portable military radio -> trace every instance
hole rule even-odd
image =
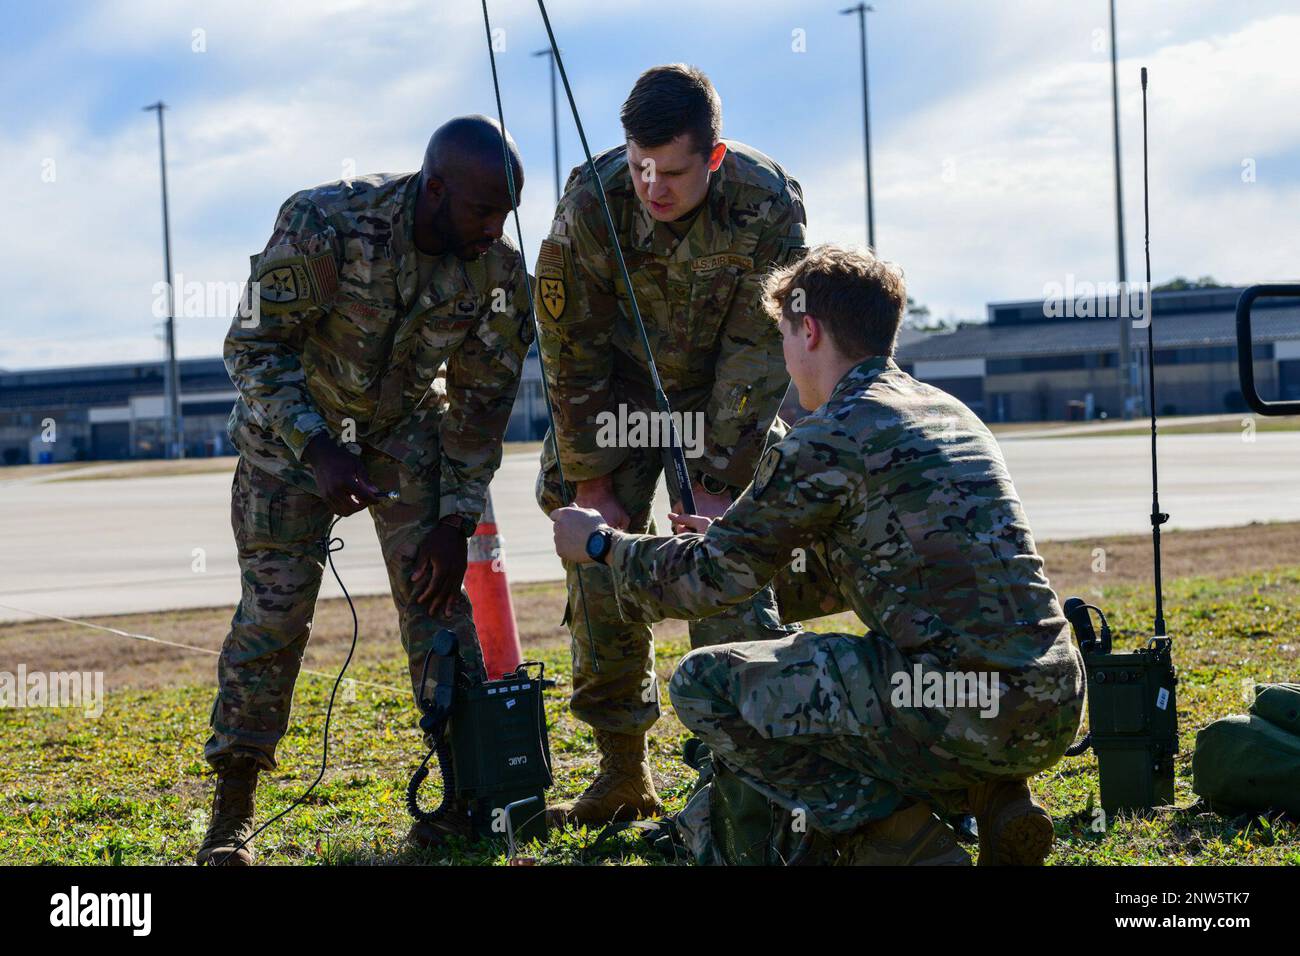
[[[420,722],[431,748],[407,786],[407,807],[413,818],[430,823],[456,802],[466,806],[476,838],[507,836],[513,848],[516,839],[545,838],[545,792],[552,784],[548,735],[543,703],[543,689],[555,683],[545,678],[541,662],[525,662],[501,679],[475,684],[469,682],[461,671],[457,637],[448,629],[437,634],[425,659],[421,681]],[[418,789],[427,776],[430,759],[437,756],[443,782],[443,801],[437,809],[428,812],[419,806]]]
[[[1098,759],[1102,807],[1107,813],[1121,809],[1142,809],[1174,803],[1174,763],[1177,752],[1176,676],[1163,614],[1160,527],[1170,516],[1161,512],[1158,499],[1157,436],[1152,302],[1150,288],[1149,216],[1146,182],[1146,109],[1147,69],[1141,68],[1143,100],[1144,200],[1145,224],[1147,349],[1152,469],[1152,510],[1150,516],[1153,538],[1155,601],[1154,636],[1143,646],[1130,653],[1113,653],[1109,626],[1102,610],[1076,597],[1066,600],[1064,610],[1082,651],[1087,682],[1090,734],[1066,752],[1071,757],[1082,753],[1091,746]],[[1096,610],[1101,620],[1100,636],[1095,633],[1089,613]]]
[[[1123,809],[1142,809],[1174,803],[1174,762],[1177,752],[1176,675],[1171,658],[1171,639],[1160,633],[1144,646],[1129,653],[1113,653],[1109,626],[1101,610],[1074,596],[1066,601],[1064,609],[1082,651],[1088,688],[1089,735],[1067,753],[1072,757],[1092,748],[1098,759],[1102,808],[1108,813]],[[1096,611],[1101,621],[1100,637],[1094,630],[1089,611]]]

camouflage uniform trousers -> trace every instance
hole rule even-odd
[[[682,660],[668,686],[677,717],[709,746],[715,759],[778,806],[826,834],[845,834],[919,799],[946,813],[965,811],[964,791],[973,784],[996,778],[1025,778],[1057,763],[1074,737],[1082,715],[1082,692],[1064,694],[1060,700],[1045,700],[1013,690],[1002,695],[1000,717],[987,721],[986,742],[972,746],[953,736],[952,713],[935,708],[895,706],[891,701],[894,675],[911,672],[917,658],[906,657],[891,640],[873,632],[865,635],[803,632],[779,640],[749,640],[694,650]],[[709,832],[707,798],[698,792],[678,819],[679,829],[699,862],[714,856]]]
[[[647,732],[660,715],[658,682],[654,666],[653,633],[649,624],[625,622],[619,611],[611,572],[601,564],[587,563],[582,566],[581,581],[587,611],[584,616],[576,565],[565,561],[568,600],[565,616],[572,638],[573,688],[569,707],[576,717],[594,728],[628,735]],[[739,629],[754,639],[785,637],[794,632],[794,627],[783,625],[771,587],[767,588],[740,605],[719,615],[688,623],[692,648],[709,646],[730,640]],[[629,516],[629,533],[656,533],[651,508],[655,487],[665,464],[660,448],[633,449],[612,475],[615,493]],[[547,433],[536,491],[538,502],[546,513],[573,502],[572,488],[561,489],[551,439]],[[667,477],[670,498],[677,499],[677,482],[669,463]]]
[[[326,557],[326,535],[334,516],[323,499],[258,469],[240,457],[232,485],[232,522],[241,572],[242,594],[218,663],[218,694],[211,716],[211,735],[205,745],[205,756],[215,767],[222,756],[235,750],[255,753],[267,769],[275,768],[275,750],[288,725],[293,691],[309,636]],[[484,666],[468,598],[464,590],[438,618],[413,600],[423,582],[411,583],[417,548],[438,520],[439,474],[419,475],[392,459],[369,450],[362,455],[372,481],[383,490],[399,490],[401,498],[370,507],[389,578],[415,697],[425,655],[437,631],[447,627],[458,635],[466,673],[484,679]]]

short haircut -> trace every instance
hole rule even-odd
[[[622,107],[621,118],[626,137],[641,147],[652,148],[667,144],[680,135],[689,134],[695,151],[707,156],[721,137],[721,103],[719,95],[707,76],[698,68],[681,63],[650,68],[639,77]]]
[[[879,259],[871,252],[827,244],[813,248],[803,259],[772,271],[764,281],[762,305],[775,322],[784,318],[794,324],[801,315],[810,315],[821,322],[836,349],[846,357],[892,356],[907,297],[903,271],[896,264]]]

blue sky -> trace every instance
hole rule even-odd
[[[479,6],[472,0],[415,3],[342,0],[200,3],[106,2],[6,3],[0,45],[0,161],[8,175],[0,249],[7,289],[0,325],[0,367],[19,368],[159,357],[155,288],[162,275],[156,125],[141,105],[166,99],[174,266],[185,282],[220,284],[245,280],[249,255],[262,248],[280,201],[299,188],[357,173],[414,169],[430,131],[451,114],[495,111]],[[1115,279],[1106,0],[876,0],[869,18],[877,236],[880,253],[904,265],[912,294],[939,316],[980,318],[988,301],[1040,296],[1046,284]],[[1152,265],[1155,277],[1212,275],[1236,283],[1298,277],[1300,256],[1295,220],[1300,204],[1300,13],[1293,0],[1120,2],[1119,41],[1126,226],[1130,278],[1141,270],[1141,145],[1139,65],[1151,68]],[[856,20],[836,13],[846,2],[596,2],[556,0],[548,4],[593,149],[619,142],[618,107],[640,70],[660,62],[689,61],[708,71],[723,97],[725,134],[767,151],[804,185],[813,240],[864,243],[861,125]],[[549,105],[543,28],[533,0],[497,0],[489,5],[507,47],[499,56],[507,121],[526,158],[523,231],[531,260],[553,213]],[[178,322],[179,351],[185,356],[218,354],[229,316],[192,307]],[[564,172],[582,158],[570,118],[561,115]],[[795,31],[804,31],[806,52],[795,51]]]

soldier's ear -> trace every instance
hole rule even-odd
[[[726,144],[722,142],[718,142],[713,148],[709,156],[708,163],[708,168],[710,172],[716,172],[720,167],[725,157],[727,150]]]
[[[825,330],[819,320],[809,314],[805,313],[800,316],[801,320],[801,331],[806,340],[807,349],[811,351],[819,347],[825,338]]]
[[[423,188],[426,199],[432,209],[437,209],[445,199],[447,194],[445,181],[439,175],[431,173],[425,177]]]

